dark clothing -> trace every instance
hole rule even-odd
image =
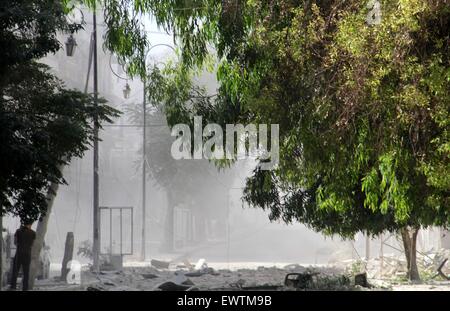
[[[13,269],[11,279],[11,288],[15,289],[16,287],[17,279],[20,268],[22,267],[23,274],[22,285],[22,290],[24,291],[28,290],[29,278],[29,274],[31,259],[31,255],[27,256],[28,255],[19,255],[16,253],[14,260]]]
[[[15,243],[17,247],[16,252],[14,259],[13,269],[11,279],[11,288],[16,288],[17,279],[20,268],[22,267],[23,273],[23,290],[28,290],[29,274],[31,259],[31,251],[33,243],[36,237],[36,233],[32,230],[25,227],[21,227],[21,228],[17,230],[14,237],[15,239]]]
[[[28,227],[22,227],[16,231],[15,236],[15,243],[17,247],[16,254],[27,256],[27,255],[31,255],[31,251],[33,243],[36,237],[36,233],[32,230],[27,228]]]

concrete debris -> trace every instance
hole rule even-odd
[[[110,282],[103,282],[104,285],[111,286],[115,286],[115,284]]]
[[[289,271],[302,272],[306,270],[306,268],[298,264],[291,264],[284,266],[283,269]]]
[[[164,291],[184,291],[193,290],[195,289],[191,289],[195,284],[180,271],[176,271],[178,272],[175,272],[175,276],[170,280],[162,283],[156,287],[158,289]]]
[[[185,276],[190,277],[199,277],[208,274],[217,276],[221,273],[217,273],[213,268],[209,267],[208,266],[205,260],[206,259],[200,259],[196,264],[195,266],[191,265],[186,259],[185,264],[185,265],[190,267],[190,272],[188,272],[184,273]]]
[[[199,259],[194,268],[194,269],[198,271],[199,270],[206,268],[207,266],[205,259],[201,258],[203,259]]]
[[[278,285],[263,284],[263,285],[248,286],[242,287],[241,288],[242,290],[251,291],[276,291],[282,288],[284,286]]]
[[[170,269],[158,270],[152,267],[132,267],[124,268],[123,272],[119,274],[112,272],[101,274],[95,274],[86,270],[82,278],[85,285],[80,288],[93,291],[147,290],[170,291],[224,290],[253,291],[265,290],[269,291],[310,290],[364,290],[369,289],[376,290],[381,288],[368,274],[350,273],[335,268],[322,266],[304,267],[293,264],[285,267],[289,269],[274,267],[263,267],[251,269],[230,270],[220,269],[220,276],[205,274],[201,275],[194,280],[189,274],[197,271],[180,270],[174,271]]]
[[[183,259],[183,261],[182,261],[184,265],[187,269],[192,270],[196,267],[190,263],[188,259]]]
[[[181,272],[175,272],[175,276],[172,281],[176,284],[185,285],[194,285],[194,283]]]
[[[159,269],[169,269],[170,262],[163,261],[152,259],[151,261],[151,265],[156,268]]]
[[[288,273],[285,278],[284,284],[287,289],[302,290],[342,290],[351,288],[350,279],[344,274],[330,275],[321,273],[312,269],[308,269],[302,273]]]
[[[158,278],[158,276],[154,274],[150,273],[143,273],[145,274],[141,274],[144,279],[153,279]]]
[[[235,288],[242,288],[242,287],[246,282],[246,280],[242,279],[238,279],[236,282],[230,283],[230,287]]]
[[[187,285],[177,284],[171,281],[167,281],[159,285],[157,288],[163,291],[185,291],[189,290],[192,286],[191,285]]]
[[[199,277],[205,274],[206,273],[204,273],[200,271],[195,271],[191,272],[188,272],[184,274],[188,277]]]
[[[112,275],[116,274],[117,275],[122,273],[122,271],[112,270],[103,270],[105,271],[100,271],[99,274],[102,275]]]
[[[395,280],[405,278],[407,274],[407,264],[405,256],[402,254],[396,255],[390,254],[386,254],[381,258],[373,258],[368,261],[364,260],[346,260],[339,263],[340,265],[344,266],[347,273],[354,274],[365,271],[368,279]],[[450,250],[444,249],[437,251],[432,251],[424,253],[418,252],[417,255],[417,264],[420,273],[424,279],[438,279],[449,280],[444,276],[450,276],[450,264],[446,263],[442,265],[445,259],[450,257]],[[439,268],[443,272],[439,273]]]
[[[355,286],[359,286],[369,288],[367,287],[371,287],[370,286],[367,279],[367,273],[363,272],[365,273],[360,273],[355,275],[354,278],[354,282]]]

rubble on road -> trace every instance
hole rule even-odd
[[[150,273],[143,273],[145,274],[141,274],[144,279],[151,279],[158,278],[158,276],[154,274]]]
[[[364,271],[367,272],[367,277],[370,279],[385,280],[390,280],[392,281],[404,279],[407,274],[407,263],[404,255],[385,254],[382,258],[372,258],[368,261],[364,260],[344,260],[336,265],[345,269],[347,273],[356,273]],[[450,258],[450,250],[446,249],[441,249],[437,251],[430,251],[425,253],[417,252],[417,263],[419,271],[423,279],[434,279],[438,280],[441,279],[446,280],[445,275],[450,276],[450,263],[444,263],[446,258]],[[443,276],[439,272],[440,266],[442,271]]]
[[[320,272],[313,269],[306,269],[306,271],[301,273],[289,273],[286,275],[284,284],[287,289],[296,290],[349,290],[354,288],[354,284],[352,285],[349,277],[345,274],[325,274]]]
[[[330,266],[303,266],[296,264],[267,267],[250,268],[234,270],[226,269],[217,269],[218,274],[214,275],[209,273],[194,277],[189,276],[190,271],[186,269],[181,270],[167,269],[160,270],[150,266],[138,267],[126,267],[121,271],[103,271],[99,273],[94,273],[87,269],[82,271],[81,285],[65,285],[60,283],[50,286],[39,286],[36,290],[76,290],[99,291],[160,291],[164,290],[191,291],[203,290],[220,291],[227,291],[231,290],[244,291],[250,290],[259,291],[297,291],[320,290],[400,290],[405,289],[414,290],[416,285],[394,281],[374,279],[370,278],[370,270],[365,274],[358,270],[352,271]],[[420,287],[428,290],[450,290],[450,282],[437,278]],[[302,281],[295,284],[285,284],[287,274],[292,274],[294,279],[302,278]],[[440,258],[436,257],[435,261],[439,262]]]
[[[158,289],[165,291],[184,291],[193,290],[190,288],[194,287],[195,284],[181,272],[177,271],[174,278],[161,284],[157,286],[157,290]]]
[[[151,265],[156,268],[159,269],[169,269],[170,263],[170,262],[163,261],[154,259],[151,260]]]
[[[157,288],[163,291],[186,291],[192,287],[189,285],[177,284],[171,281],[167,281],[159,285]]]
[[[354,285],[357,286],[366,287],[366,288],[370,287],[370,283],[369,285],[367,278],[367,273],[363,272],[365,273],[359,273],[354,276]]]
[[[205,259],[201,259],[197,262],[195,266],[189,263],[189,261],[185,259],[183,262],[185,266],[182,266],[178,265],[177,268],[184,267],[189,267],[188,271],[184,272],[184,275],[188,277],[198,277],[202,276],[206,274],[214,275],[216,276],[221,274],[217,272],[212,268],[208,266]],[[185,270],[181,270],[179,271],[183,271]]]
[[[170,261],[152,260],[152,266],[142,267],[126,267],[121,271],[106,271],[96,274],[91,271],[85,271],[89,276],[83,278],[82,290],[97,291],[144,290],[171,291],[222,290],[287,291],[324,290],[372,290],[393,289],[399,277],[406,275],[406,263],[403,256],[385,255],[383,259],[383,267],[381,275],[379,269],[381,265],[380,258],[372,258],[369,262],[353,260],[344,260],[333,266],[304,266],[295,263],[286,265],[272,266],[255,266],[255,268],[227,269],[220,269],[216,270],[209,266],[205,259],[200,259],[193,265],[186,259],[178,261]],[[430,271],[437,275],[437,268],[444,258],[449,255],[449,251],[441,251],[422,255],[418,254],[418,263],[421,271]],[[442,269],[447,273],[450,264]],[[179,267],[178,263],[183,263],[182,268],[174,268]],[[438,278],[433,282],[438,282]]]

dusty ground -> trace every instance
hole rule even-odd
[[[304,272],[308,269],[313,269],[324,276],[332,278],[344,272],[339,268],[325,266],[305,267],[297,265],[283,266],[279,264],[274,266],[260,266],[256,268],[251,268],[252,264],[244,265],[234,265],[228,269],[219,264],[214,269],[213,274],[209,273],[199,276],[188,276],[192,286],[199,290],[243,290],[247,289],[260,290],[287,290],[282,287],[286,274],[290,272]],[[36,290],[50,291],[55,290],[77,290],[81,291],[90,290],[123,291],[146,291],[159,290],[158,286],[168,281],[178,283],[187,279],[183,274],[189,272],[185,269],[174,267],[170,269],[157,269],[147,266],[133,267],[126,267],[121,271],[104,271],[98,274],[93,274],[85,268],[81,275],[81,285],[69,285],[53,280],[38,281]],[[382,290],[405,291],[450,291],[450,282],[436,281],[420,284],[396,283],[377,280],[369,280],[375,287],[370,289],[355,286],[334,288],[340,290]]]
[[[445,281],[432,281],[434,282],[430,282],[423,284],[413,284],[415,285],[405,284],[393,285],[391,290],[398,291],[450,291],[450,283],[449,281],[443,282]]]

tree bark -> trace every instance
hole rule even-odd
[[[74,242],[74,236],[73,232],[68,232],[66,238],[64,255],[62,263],[61,272],[61,281],[66,281],[67,276],[68,272],[69,274],[70,268],[67,267],[69,262],[71,262],[73,258]]]
[[[58,183],[52,183],[46,197],[47,202],[47,206],[46,213],[38,222],[36,233],[36,238],[33,244],[31,256],[30,272],[29,283],[29,290],[33,289],[39,266],[40,254],[44,242],[50,216],[59,185]],[[59,168],[62,170],[62,167]]]
[[[420,229],[413,229],[409,230],[408,228],[401,229],[401,234],[404,247],[405,255],[407,263],[407,278],[411,281],[420,281],[420,277],[417,264],[417,252],[416,248],[417,242],[417,236]]]

